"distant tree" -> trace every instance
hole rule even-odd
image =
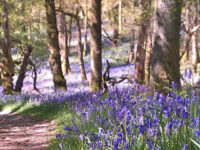
[[[119,5],[117,5],[113,8],[112,12],[113,10],[113,22],[114,26],[113,39],[113,44],[116,46],[118,44],[119,40],[119,19],[118,21],[119,17]]]
[[[51,70],[53,77],[54,86],[55,90],[64,89],[66,89],[66,81],[63,75],[61,67],[61,59],[59,46],[58,39],[58,33],[56,19],[55,5],[54,0],[45,0],[46,13],[47,23],[48,45],[49,43],[50,56],[49,61]]]
[[[6,0],[3,0],[1,1],[2,5],[2,14],[3,20],[2,24],[4,36],[4,39],[2,41],[2,45],[3,59],[2,59],[3,61],[1,65],[1,74],[3,89],[3,93],[6,94],[12,94],[13,92],[13,85],[12,78],[14,74],[14,66],[11,53],[11,43],[10,32],[9,25],[8,12],[8,8]]]
[[[60,46],[61,61],[62,71],[64,76],[70,72],[71,72],[71,71],[69,63],[69,57],[68,59],[69,54],[69,50],[68,41],[67,42],[68,38],[67,33],[66,22],[65,15],[64,15],[60,13],[58,13],[57,16],[57,22],[58,34],[59,48]]]
[[[83,54],[85,57],[87,50],[87,34],[88,20],[88,0],[85,0],[85,7],[84,14],[85,12],[84,21],[84,34],[85,32],[84,37],[84,47]]]
[[[179,41],[180,36],[181,12],[182,4],[182,0],[156,0],[155,17],[154,23],[153,44],[152,56],[151,65],[151,70],[150,81],[149,85],[152,89],[156,89],[160,91],[165,93],[168,89],[173,81],[178,84],[180,85],[180,61],[179,63],[180,58]]]
[[[152,31],[151,33],[152,29],[149,27],[148,26],[147,33],[147,40],[145,46],[146,51],[145,64],[144,63],[145,67],[145,71],[144,82],[147,86],[149,84],[150,72],[150,64],[151,60],[152,48]]]
[[[96,91],[100,90],[102,82],[102,48],[101,31],[101,0],[92,0],[91,3],[91,19],[90,17],[91,23],[91,39],[90,43],[91,49],[90,53],[91,55],[91,78],[90,87],[90,91]]]
[[[81,79],[83,80],[87,80],[85,69],[85,67],[83,57],[83,47],[81,39],[82,35],[81,34],[81,27],[80,23],[79,10],[77,9],[76,17],[75,18],[76,22],[76,26],[77,30],[76,28],[77,33],[78,47],[78,56],[80,67],[81,75]]]
[[[191,38],[192,42],[192,67],[193,73],[197,73],[197,65],[199,61],[199,57],[198,44],[197,38],[198,32],[199,26],[200,28],[199,21],[198,6],[198,4],[196,0],[194,0],[192,3],[192,8],[193,12],[192,19],[193,29],[197,29],[195,30],[194,31]]]

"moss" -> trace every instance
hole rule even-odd
[[[66,86],[66,82],[63,76],[63,75],[58,74],[54,76],[54,80],[55,90],[64,89],[62,90],[67,90]]]
[[[89,88],[90,92],[92,92],[99,91],[101,88],[101,83],[98,79],[97,81],[91,81],[90,86],[90,90]]]

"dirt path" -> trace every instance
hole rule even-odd
[[[33,117],[27,116],[23,116],[15,114],[0,114],[0,150],[42,150],[48,147],[49,145],[48,143],[51,138],[54,137],[53,130],[54,128],[53,123],[46,121],[37,119]]]

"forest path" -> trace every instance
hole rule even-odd
[[[0,150],[41,150],[46,149],[49,145],[49,140],[56,135],[53,132],[54,128],[54,124],[55,123],[44,120],[39,119],[35,117],[29,116],[24,116],[16,114],[1,114],[1,111],[0,114]]]

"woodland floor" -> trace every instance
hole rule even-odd
[[[49,145],[49,140],[56,135],[53,133],[54,127],[54,126],[53,122],[51,122],[44,120],[38,119],[34,117],[30,116],[24,116],[16,114],[1,114],[1,111],[0,114],[0,150],[41,150],[46,149]]]

